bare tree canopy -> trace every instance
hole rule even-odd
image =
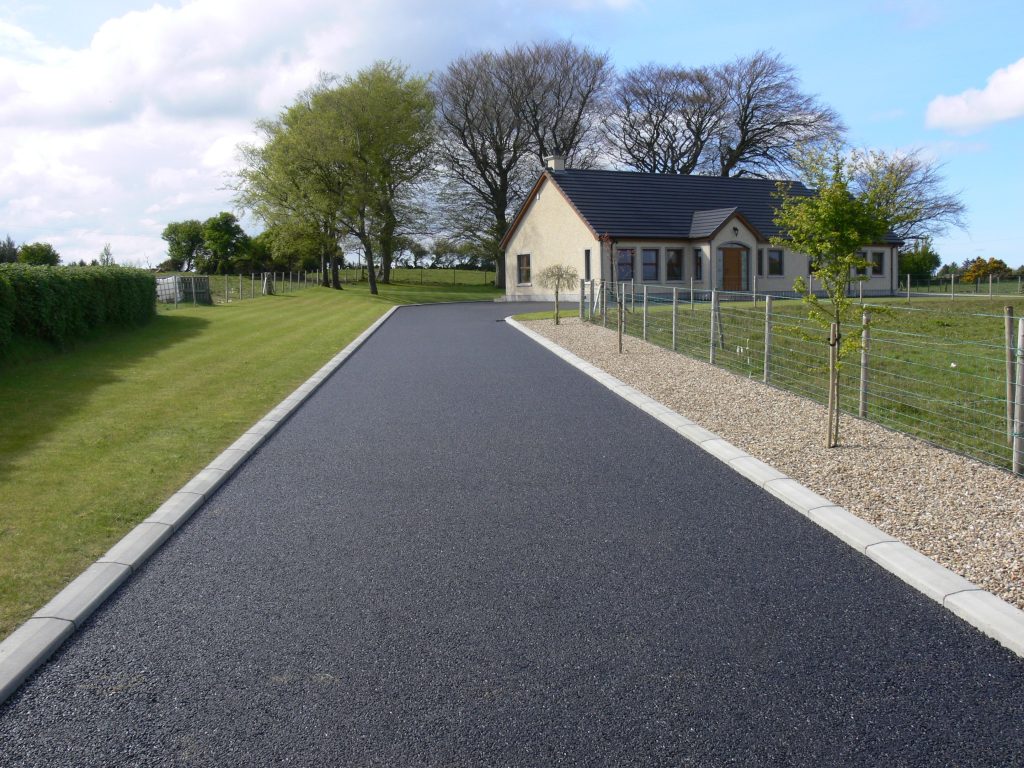
[[[619,78],[612,94],[604,131],[609,153],[615,160],[640,172],[683,174],[693,173],[710,164],[705,152],[721,128],[725,105],[724,95],[716,86],[718,81],[712,71],[705,68],[693,69],[648,64],[629,71]]]
[[[888,154],[878,151],[857,152],[857,162],[852,181],[853,188],[858,194],[872,188],[885,198],[881,203],[890,213],[890,230],[906,242],[942,235],[952,227],[964,228],[966,209],[958,193],[946,191],[940,165],[926,158],[918,151],[902,154]]]
[[[796,71],[777,54],[761,51],[747,58],[740,58],[717,69],[718,85],[726,100],[725,119],[717,138],[717,157],[718,173],[723,176],[776,177],[790,175],[799,165],[799,156],[803,151],[835,141],[841,137],[844,128],[837,114],[814,97],[801,92]]]
[[[564,40],[555,42],[544,42],[513,48],[508,54],[514,66],[510,85],[517,93],[519,116],[531,134],[534,152],[541,163],[547,155],[563,155],[567,167],[588,168],[596,165],[601,151],[601,107],[612,82],[613,68],[607,55],[594,52]]]

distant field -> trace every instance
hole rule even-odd
[[[62,354],[43,344],[21,345],[11,363],[0,369],[0,401],[5,404],[4,425],[0,432],[0,637],[6,635],[271,408],[393,304],[492,299],[499,292],[482,287],[382,286],[379,297],[370,297],[364,284],[337,291],[321,288],[210,307],[162,307],[148,326],[104,334]]]

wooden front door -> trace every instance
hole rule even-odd
[[[739,291],[743,290],[743,258],[744,250],[739,248],[722,248],[723,261],[722,288],[727,291]]]

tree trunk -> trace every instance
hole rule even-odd
[[[496,269],[495,282],[494,284],[496,288],[503,289],[506,287],[505,269],[505,255],[502,253],[496,257]]]
[[[341,290],[337,254],[336,250],[332,252],[330,261],[331,273],[331,287],[337,290]]]
[[[330,283],[329,277],[328,262],[323,249],[321,249],[321,285],[324,287],[329,287]]]
[[[364,249],[369,286],[369,291],[371,295],[377,295],[378,293],[376,276],[374,268],[372,250],[368,247],[364,247]]]

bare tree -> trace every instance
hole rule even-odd
[[[841,139],[844,128],[837,114],[814,97],[801,92],[796,71],[777,54],[761,51],[747,58],[740,58],[716,69],[718,85],[726,100],[726,116],[716,141],[718,173],[723,176],[772,177],[790,175],[799,165],[799,156],[804,151]]]
[[[943,234],[951,227],[964,228],[966,209],[958,194],[946,191],[940,165],[922,156],[921,150],[905,154],[889,154],[879,151],[868,151],[857,153],[857,161],[852,180],[852,187],[858,195],[872,189],[884,197],[879,203],[891,214],[890,230],[898,237],[908,243]]]
[[[519,117],[531,135],[533,151],[540,162],[548,155],[563,155],[567,167],[588,168],[597,164],[601,149],[601,110],[613,77],[613,69],[608,56],[579,47],[570,41],[563,40],[516,47],[507,53],[513,65],[510,80],[505,83],[517,96],[516,106]]]
[[[656,173],[690,174],[709,164],[705,150],[720,130],[725,106],[725,99],[712,72],[704,68],[694,69],[649,64],[630,70],[619,78],[612,94],[603,132],[610,152],[614,159],[638,171]]]
[[[455,238],[472,242],[482,251],[489,251],[497,262],[496,286],[504,287],[504,263],[498,251],[498,244],[507,231],[511,215],[524,197],[529,181],[527,169],[534,170],[531,158],[531,134],[516,109],[522,84],[515,76],[512,55],[508,53],[482,52],[453,61],[438,79],[435,88],[439,128],[438,154],[443,165],[442,174],[446,182],[441,192],[441,201],[447,213],[445,224]]]

